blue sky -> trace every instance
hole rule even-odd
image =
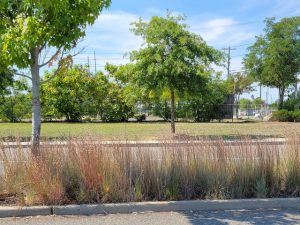
[[[264,25],[263,20],[267,17],[275,17],[279,19],[285,17],[300,15],[300,0],[213,0],[208,1],[192,0],[149,0],[145,1],[137,0],[112,0],[112,6],[108,9],[104,10],[95,24],[87,29],[87,34],[81,45],[85,47],[84,51],[76,57],[75,62],[80,63],[88,63],[88,57],[92,70],[94,70],[94,50],[96,54],[96,65],[98,70],[102,69],[106,62],[121,64],[128,62],[128,59],[124,58],[125,53],[141,47],[142,41],[139,37],[135,37],[129,30],[131,23],[135,21],[140,17],[148,21],[153,15],[165,15],[167,9],[176,14],[187,15],[186,23],[190,26],[190,30],[200,35],[206,40],[208,44],[218,49],[221,49],[228,46],[232,46],[236,48],[232,53],[232,63],[231,70],[237,71],[242,69],[242,60],[247,51],[247,47],[254,42],[256,35],[260,35],[263,31]],[[271,89],[268,101],[275,101],[278,96],[276,90]],[[267,88],[263,89],[263,99],[266,99],[266,94]],[[257,91],[253,93],[255,97],[259,97]]]

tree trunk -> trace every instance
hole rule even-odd
[[[41,120],[41,114],[40,93],[40,81],[39,66],[38,62],[39,56],[39,48],[36,48],[31,51],[31,56],[32,62],[31,66],[32,84],[32,152],[33,156],[38,156],[40,152],[40,142]]]
[[[171,90],[171,130],[174,135],[175,133],[175,95],[174,90]]]
[[[284,99],[285,88],[279,88],[279,110],[283,109],[283,105]]]

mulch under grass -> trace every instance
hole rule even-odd
[[[16,195],[10,194],[0,194],[0,206],[14,206],[18,205],[18,199]]]

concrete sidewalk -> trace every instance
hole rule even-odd
[[[274,198],[272,199],[248,199],[226,200],[205,200],[183,201],[150,202],[106,204],[75,205],[59,206],[47,206],[25,207],[0,207],[0,217],[17,217],[36,216],[40,215],[44,216],[57,215],[63,216],[70,215],[98,215],[121,214],[125,214],[149,212],[164,212],[197,211],[204,211],[211,210],[209,211],[222,210],[245,210],[268,209],[276,208],[285,209],[293,209],[300,210],[300,198]]]

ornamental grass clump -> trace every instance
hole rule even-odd
[[[42,145],[40,157],[31,157],[30,152],[21,146],[10,149],[2,145],[1,155],[0,194],[15,195],[19,205],[37,205],[97,203],[178,200],[209,199],[266,198],[300,196],[300,147],[297,135],[293,135],[288,142],[282,145],[274,143],[255,142],[244,138],[237,141],[226,141],[222,139],[213,139],[193,140],[186,138],[178,143],[166,140],[159,145],[149,146],[116,143],[104,144],[99,139],[88,137],[77,138],[54,143],[46,142]]]

